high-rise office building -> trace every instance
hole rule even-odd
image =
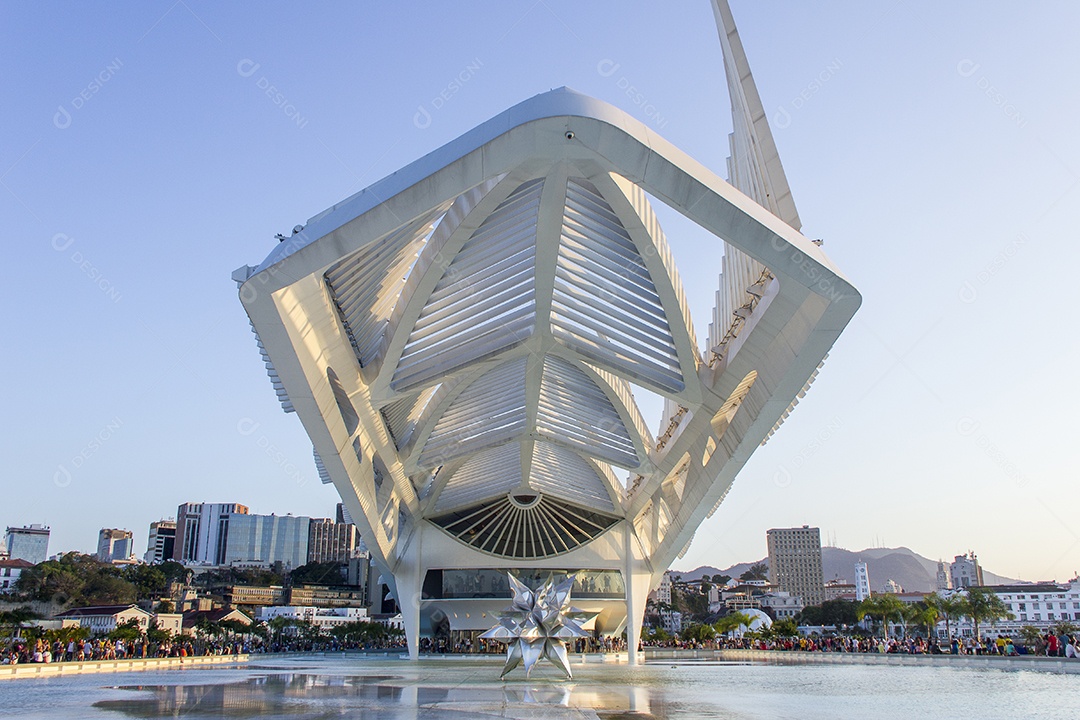
[[[39,524],[32,524],[21,528],[7,527],[5,542],[9,558],[13,560],[22,559],[34,564],[42,563],[47,559],[50,528]]]
[[[160,520],[150,524],[147,550],[144,556],[144,561],[151,564],[173,559],[177,529],[177,521],[169,520]]]
[[[108,563],[120,561],[128,561],[133,553],[133,535],[131,531],[123,529],[103,528],[99,533],[96,557],[101,561]]]
[[[233,503],[185,503],[178,507],[176,534],[173,557],[176,561],[189,564],[226,565],[226,552],[231,519],[240,515],[247,515],[249,509],[244,505]]]
[[[353,524],[344,522],[335,522],[329,519],[312,519],[309,526],[309,533],[307,562],[336,562],[345,563],[357,553],[357,529]]]
[[[771,529],[767,531],[770,582],[788,594],[801,596],[806,607],[822,604],[825,600],[820,537],[820,529],[804,526],[800,528]]]
[[[216,564],[236,565],[255,564],[269,567],[279,562],[288,570],[307,563],[310,518],[287,515],[267,515],[235,514],[231,518],[223,561]]]

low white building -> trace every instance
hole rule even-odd
[[[802,597],[781,591],[767,593],[757,597],[762,609],[771,611],[775,619],[795,618],[805,607]]]
[[[130,620],[136,620],[140,629],[144,632],[149,628],[150,621],[155,615],[132,604],[125,605],[94,606],[75,608],[59,614],[54,618],[62,621],[63,627],[77,627],[88,628],[95,634],[104,634],[110,632],[120,625]]]
[[[33,563],[22,559],[0,559],[0,594],[13,592],[16,583],[22,571],[34,567]]]
[[[997,621],[991,625],[980,624],[980,633],[985,637],[988,633],[995,638],[998,634],[1016,636],[1023,626],[1033,626],[1044,632],[1057,623],[1063,621],[1080,624],[1080,579],[1073,579],[1069,584],[1048,583],[988,586],[983,588],[997,594],[1014,618]],[[970,619],[964,618],[949,625],[952,633],[961,637],[973,636],[974,627]],[[940,622],[937,629],[939,635],[943,639],[946,635],[945,622]]]
[[[327,632],[335,627],[350,623],[370,620],[366,608],[320,608],[312,606],[271,606],[260,608],[257,614],[257,619],[264,622],[268,622],[274,618],[279,617],[299,621],[307,622],[319,628],[321,632]]]

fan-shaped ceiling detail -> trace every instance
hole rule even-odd
[[[552,304],[551,329],[555,338],[583,355],[621,374],[644,381],[671,392],[681,392],[685,387],[671,330],[656,287],[636,246],[619,217],[595,187],[586,180],[571,178],[568,182]]]
[[[619,520],[614,516],[570,504],[536,492],[517,494],[512,492],[497,499],[433,518],[433,522],[461,541],[492,555],[518,559],[550,557],[568,552],[596,538]]]
[[[535,262],[539,205],[544,182],[538,179],[521,185],[488,216],[456,254],[433,290],[412,329],[394,373],[392,384],[399,391],[420,385],[520,343],[533,334],[535,323]]]

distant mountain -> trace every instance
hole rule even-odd
[[[887,580],[892,579],[909,592],[930,592],[936,588],[937,561],[926,558],[905,547],[893,548],[870,548],[857,552],[835,547],[822,547],[823,576],[826,582],[838,577],[849,582],[854,582],[854,565],[858,562],[866,562],[872,590],[878,590]],[[725,569],[720,569],[710,566],[702,566],[690,571],[672,571],[676,575],[680,575],[683,580],[694,580],[706,575],[727,575],[736,578],[748,569],[753,563],[740,563]],[[1008,584],[1018,580],[994,574],[984,569],[984,581],[988,584]],[[756,562],[768,562],[766,558]]]

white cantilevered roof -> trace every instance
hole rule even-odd
[[[246,274],[240,296],[281,383],[373,554],[389,568],[419,522],[430,521],[480,553],[515,558],[543,557],[573,551],[621,521],[629,522],[649,554],[673,558],[730,484],[731,478],[801,390],[860,303],[860,296],[815,246],[786,224],[619,110],[563,88],[528,100],[316,217]],[[733,334],[720,350],[698,347],[675,261],[646,194],[662,200],[714,234],[716,245],[691,261],[719,263],[725,243],[752,272],[768,268]],[[631,382],[663,397],[679,410],[659,442],[651,436],[630,391]],[[618,468],[638,476],[630,488],[615,480]]]

